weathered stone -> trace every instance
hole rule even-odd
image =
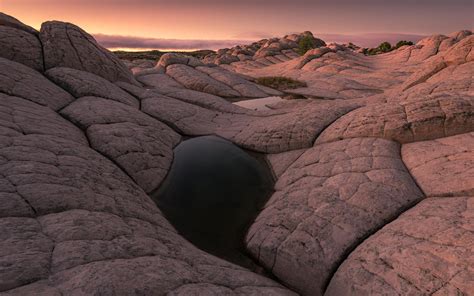
[[[474,197],[451,197],[447,198],[428,198],[373,235],[354,250],[338,269],[331,281],[325,295],[329,296],[364,295],[468,295],[474,293],[474,272],[472,268],[474,261],[474,235],[472,231],[474,224],[473,214],[474,208]]]
[[[42,48],[37,36],[20,29],[14,28],[7,26],[2,26],[0,20],[0,57],[2,57],[25,65],[38,71],[44,71],[43,64]]]
[[[50,82],[50,81],[34,70],[21,64],[2,58],[0,58],[0,92],[10,95],[24,98],[40,105],[47,106],[54,110],[60,109],[74,100],[72,96],[59,87]]]
[[[393,103],[379,104],[367,106],[354,111],[340,118],[324,131],[317,140],[317,143],[331,142],[339,139],[359,137],[378,137],[395,140],[401,143],[433,139],[469,132],[474,130],[474,100],[455,97],[448,97],[444,98],[434,98],[430,100],[426,99],[419,102],[410,102],[404,105]]]
[[[117,81],[123,81],[131,83],[137,83],[129,69],[114,55],[96,42],[93,37],[78,27],[72,24],[55,21],[42,23],[41,31],[39,36],[43,45],[45,69],[47,70],[56,67],[66,67],[93,73],[106,79],[112,82]]]
[[[11,16],[4,13],[0,12],[0,26],[4,26],[21,30],[34,35],[38,35],[38,31],[37,31],[33,28],[24,24],[17,19]]]
[[[257,260],[288,286],[305,295],[321,295],[334,270],[349,251],[360,243],[369,235],[398,215],[423,196],[400,160],[399,144],[381,139],[359,138],[315,146],[308,150],[295,161],[282,175],[275,186],[276,191],[251,227],[246,237],[247,248]]]
[[[239,97],[240,94],[225,84],[214,79],[203,73],[188,66],[180,64],[174,64],[167,67],[166,74],[170,76],[183,85],[187,88],[220,96],[225,97]]]
[[[113,100],[138,108],[139,104],[138,100],[133,97],[112,83],[96,75],[91,73],[69,68],[59,67],[57,68],[52,68],[45,73],[51,80],[76,97],[93,96],[101,97]]]
[[[143,190],[150,192],[157,188],[166,175],[170,167],[173,156],[172,149],[180,142],[180,136],[167,126],[162,123],[131,107],[112,101],[95,97],[82,97],[61,111],[64,116],[86,130],[92,148],[111,159],[132,177]]]
[[[468,133],[459,135],[430,141],[426,141],[407,144],[402,146],[402,154],[403,160],[413,176],[421,188],[427,196],[474,196],[474,133]]]

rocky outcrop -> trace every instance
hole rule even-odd
[[[54,110],[60,109],[74,100],[72,96],[56,85],[51,82],[38,72],[26,66],[0,57],[0,92],[13,96],[21,97],[36,103],[40,105],[47,106]]]
[[[260,86],[238,74],[224,69],[213,64],[206,64],[195,58],[177,54],[169,53],[162,56],[155,67],[152,69],[144,70],[136,74],[138,80],[146,85],[152,86],[162,90],[162,93],[167,94],[166,89],[174,91],[178,88],[185,88],[226,98],[260,98],[275,95],[280,95],[280,92]]]
[[[421,188],[427,196],[474,196],[474,134],[472,132],[455,136],[428,141],[419,142],[403,145],[402,150],[402,155],[403,159],[411,173]]]
[[[314,48],[322,47],[327,44],[322,40],[314,37],[312,33],[308,31],[299,34],[295,34],[287,35],[281,38],[264,39],[249,45],[239,45],[229,49],[224,49],[218,50],[216,54],[211,54],[205,57],[204,61],[208,63],[214,63],[218,65],[230,65],[234,63],[243,62],[258,67],[266,66],[286,62],[299,56],[298,51],[298,44],[302,38],[306,38],[308,41],[308,45],[310,45]]]
[[[470,230],[474,226],[472,216],[474,197],[446,197],[430,198],[422,202],[379,231],[364,242],[345,260],[332,279],[325,294],[329,296],[364,295],[435,295],[469,295],[474,293],[473,282],[474,274],[472,268],[474,262],[473,247],[474,235]]]
[[[380,137],[397,141],[403,143],[433,139],[474,131],[474,100],[457,97],[442,97],[440,98],[433,98],[418,102],[412,102],[405,104],[390,103],[371,105],[354,111],[340,118],[332,125],[318,138],[317,142],[320,143],[328,142],[346,138],[365,137]]]
[[[359,138],[315,146],[304,153],[283,173],[276,184],[276,191],[250,229],[246,237],[247,248],[256,259],[287,285],[305,295],[322,295],[333,272],[351,249],[414,203],[423,197],[400,159],[399,144],[381,139]]]
[[[42,23],[42,25],[39,37],[43,46],[45,69],[50,69],[56,67],[66,67],[93,73],[106,79],[112,82],[117,81],[123,81],[133,83],[137,83],[132,74],[128,69],[118,58],[98,44],[93,37],[78,27],[69,23],[65,23],[56,21]]]
[[[138,108],[139,104],[138,100],[114,84],[94,74],[69,68],[60,67],[58,68],[52,68],[44,74],[55,83],[77,98],[88,96],[96,96],[105,98]]]
[[[0,20],[0,57],[21,63],[38,71],[44,71],[42,48],[41,44],[37,36],[19,28],[21,26],[16,26],[12,27],[7,25],[3,25]]]
[[[0,244],[0,293],[7,295],[123,294],[132,295],[371,295],[472,294],[472,211],[474,151],[473,72],[473,37],[470,31],[460,31],[447,36],[438,35],[378,56],[364,56],[352,45],[325,44],[312,37],[319,47],[300,57],[293,48],[307,32],[221,50],[201,60],[181,55],[164,55],[157,64],[149,62],[129,63],[135,75],[111,53],[97,44],[92,37],[74,25],[58,22],[46,22],[39,33],[15,19],[0,13]],[[253,272],[197,249],[176,231],[149,196],[160,190],[173,161],[175,146],[188,136],[217,135],[253,152],[262,152],[277,181],[273,195],[251,225],[241,246],[255,260]],[[279,100],[263,111],[250,110],[228,102],[232,99],[259,98],[283,93],[255,84],[253,76],[286,76],[305,81],[308,87],[287,91],[296,97],[300,94],[310,99]]]

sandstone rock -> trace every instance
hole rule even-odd
[[[187,88],[220,96],[225,97],[238,97],[241,95],[239,93],[223,83],[215,80],[203,73],[188,66],[180,64],[174,64],[167,67],[166,74],[170,76],[183,85]]]
[[[361,108],[350,113],[340,118],[323,132],[317,140],[317,143],[323,143],[345,138],[364,137],[378,137],[395,140],[401,143],[433,139],[469,132],[474,129],[474,100],[468,99],[447,97],[410,103],[404,105],[392,103],[372,105]]]
[[[352,248],[362,242],[364,238],[372,233],[402,212],[408,207],[423,197],[405,168],[400,158],[399,145],[393,142],[381,139],[359,138],[315,146],[308,150],[291,165],[279,179],[275,187],[276,191],[251,227],[246,237],[247,248],[257,260],[288,286],[305,295],[322,295],[326,284],[339,263]]]
[[[166,89],[184,88],[184,86],[169,76],[163,73],[164,74],[153,73],[155,74],[147,74],[137,77],[137,80],[144,84],[144,85],[156,88],[163,91],[166,91]]]
[[[474,196],[474,133],[468,133],[459,135],[430,141],[426,141],[407,144],[402,146],[402,156],[405,163],[413,176],[421,188],[427,196]]]
[[[51,80],[76,97],[93,96],[101,97],[113,100],[138,108],[139,102],[133,97],[121,89],[110,82],[94,74],[69,68],[57,67],[49,70],[45,73]]]
[[[52,83],[36,71],[21,64],[2,58],[0,58],[0,92],[10,95],[20,97],[44,106],[47,106],[54,110],[57,110],[65,106],[74,100],[74,99],[71,95]]]
[[[4,13],[0,12],[0,26],[4,26],[21,30],[28,33],[35,35],[38,35],[38,31],[37,31],[33,28],[24,24],[15,18],[11,16]]]
[[[471,230],[474,226],[473,214],[474,197],[451,197],[449,198],[430,198],[425,200],[376,233],[354,250],[338,269],[331,281],[325,295],[329,296],[362,295],[468,295],[474,293],[474,272],[472,268],[474,261],[473,246],[474,236]]]
[[[59,138],[67,139],[79,145],[88,145],[87,140],[81,131],[72,124],[66,121],[60,116],[49,108],[42,106],[18,97],[8,96],[0,93],[0,107],[2,116],[0,122],[0,135],[5,144],[9,143],[8,136],[33,135],[53,135]]]
[[[32,218],[7,217],[0,219],[0,228],[2,231],[2,238],[0,244],[0,252],[2,268],[0,270],[0,291],[4,291],[42,279],[48,276],[51,252],[55,243],[41,232],[41,227],[37,221]]]
[[[2,26],[0,20],[0,57],[2,57],[25,65],[38,71],[43,71],[43,61],[42,48],[37,36],[17,28],[6,26]]]
[[[357,104],[340,102],[334,105],[330,104],[322,104],[315,102],[307,102],[306,108],[291,111],[283,114],[279,113],[270,115],[263,114],[259,115],[239,114],[209,110],[198,106],[169,98],[156,96],[148,98],[142,101],[142,110],[148,114],[170,125],[174,126],[182,133],[186,135],[203,135],[216,134],[248,149],[268,153],[278,153],[296,149],[307,148],[312,145],[317,134],[336,118],[356,108]]]
[[[92,148],[100,152],[116,162],[122,169],[130,175],[145,192],[151,192],[162,182],[170,167],[173,156],[172,150],[180,140],[180,136],[164,124],[131,107],[119,103],[96,97],[82,97],[61,111],[64,116],[86,130]]]
[[[45,69],[47,70],[56,67],[66,67],[93,73],[106,79],[112,82],[117,81],[123,81],[133,83],[137,83],[129,69],[113,54],[99,45],[90,35],[78,27],[69,23],[54,21],[43,23],[41,29],[39,36],[43,46]]]
[[[307,149],[299,149],[301,150],[296,150],[275,154],[267,154],[266,158],[271,167],[274,174],[276,178],[278,178],[285,172],[287,168],[297,160],[306,150]]]
[[[15,295],[35,295],[92,294],[104,291],[114,294],[153,294],[164,295],[190,283],[208,285],[211,292],[215,286],[237,291],[251,291],[255,294],[295,295],[273,281],[206,254],[192,246],[175,232],[148,196],[111,161],[79,141],[83,135],[72,125],[49,109],[19,98],[2,97],[0,102],[11,108],[15,107],[13,111],[2,109],[2,114],[13,114],[2,118],[0,149],[0,188],[1,212],[0,231],[2,235],[0,279],[0,291]],[[158,123],[133,108],[107,99],[97,99],[101,112],[110,112],[97,121],[110,123],[116,119],[143,126],[148,122]],[[94,102],[87,102],[87,97],[77,101],[62,112],[68,113],[78,104],[83,104],[94,110]],[[40,122],[49,122],[54,128],[36,127],[41,133],[30,131]],[[30,120],[36,111],[41,116],[41,121]],[[84,126],[90,126],[87,115],[86,119],[78,120]],[[20,119],[24,113],[28,120]],[[205,295],[207,289],[200,289]]]
[[[235,90],[239,93],[241,97],[257,98],[264,97],[268,96],[269,94],[264,92],[255,84],[243,78],[236,74],[226,70],[219,67],[212,68],[206,67],[197,67],[196,69],[207,74],[214,79],[223,83],[229,86]]]

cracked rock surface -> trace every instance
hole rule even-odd
[[[69,23],[65,23],[56,21],[51,21],[42,24],[39,37],[43,46],[45,69],[50,69],[56,67],[66,67],[93,73],[110,81],[122,81],[136,83],[136,81],[131,73],[120,60],[110,52],[102,47],[87,33],[78,27]]]
[[[474,271],[472,267],[474,240],[474,235],[472,231],[474,224],[473,214],[474,196],[460,196],[458,197],[439,197],[427,199],[405,213],[393,222],[383,228],[354,250],[350,256],[342,264],[331,281],[325,295],[331,296],[358,295],[380,295],[381,290],[386,295],[469,295],[474,293]]]
[[[424,192],[428,196],[458,196],[465,195],[474,196],[474,132],[454,136],[430,141],[424,141],[403,145],[402,150],[402,155],[403,159],[411,173]]]
[[[0,295],[9,295],[315,295],[473,295],[474,261],[473,215],[474,177],[474,36],[470,30],[427,37],[416,44],[374,56],[363,56],[354,45],[326,44],[308,31],[220,50],[201,59],[168,53],[158,61],[129,61],[131,69],[95,41],[92,36],[72,24],[55,21],[43,24],[40,32],[0,12]],[[204,135],[217,135],[262,156],[274,173],[276,190],[250,226],[242,246],[258,267],[252,271],[218,258],[193,246],[175,230],[148,195],[159,190],[173,163],[174,149],[183,139]],[[280,92],[254,83],[261,76],[285,76],[304,81],[307,87]],[[250,110],[230,103],[235,100],[280,96],[298,98],[300,94],[309,99],[278,100],[263,111]],[[314,48],[301,57],[297,48],[301,38],[310,38]]]
[[[395,217],[423,196],[409,174],[400,158],[399,144],[387,140],[370,138],[359,138],[315,146],[303,153],[280,177],[275,186],[276,191],[250,229],[246,238],[246,245],[253,256],[289,286],[306,295],[318,295],[323,293],[325,286],[333,271],[348,252],[366,237]]]

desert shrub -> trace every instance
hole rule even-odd
[[[383,53],[388,52],[392,50],[392,45],[388,42],[387,41],[382,43],[378,46],[379,51]]]
[[[308,85],[304,82],[300,81],[287,77],[277,76],[272,76],[270,77],[261,77],[256,80],[256,84],[257,83],[261,85],[273,88],[281,91],[289,89],[294,89],[302,87],[306,87]]]
[[[142,59],[155,60],[159,60],[162,55],[169,51],[150,50],[152,51],[139,51],[135,52],[123,51],[115,51],[113,52],[119,59],[133,61],[133,60]],[[192,56],[200,59],[207,55],[215,52],[211,50],[199,50],[195,51],[188,52],[172,51],[168,53],[181,53],[188,56]]]
[[[298,43],[298,54],[303,55],[309,50],[315,48],[314,39],[312,36],[307,35],[300,39],[300,40]]]
[[[404,40],[399,41],[395,46],[395,49],[397,49],[403,46],[408,45],[410,46],[414,44],[413,42]]]

